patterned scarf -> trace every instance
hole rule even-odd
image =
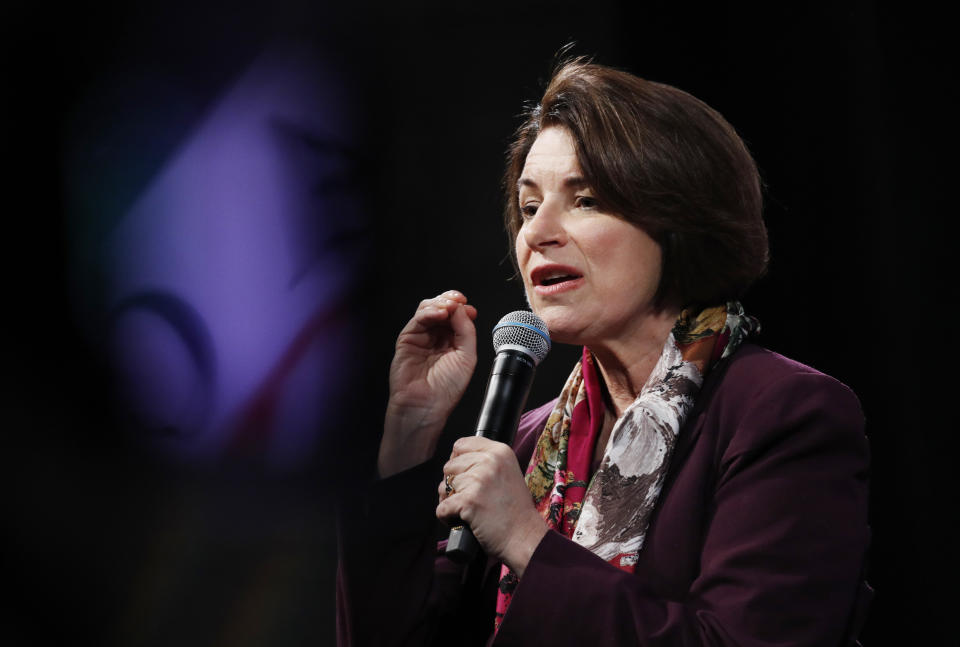
[[[677,435],[690,411],[707,371],[719,360],[732,354],[748,335],[760,329],[757,320],[745,314],[740,302],[729,302],[724,306],[682,311],[665,344],[661,356],[636,400],[628,407],[614,425],[599,468],[587,484],[593,452],[604,420],[605,407],[595,360],[587,347],[567,380],[532,455],[525,478],[535,504],[550,528],[556,530],[622,570],[633,572],[669,466]],[[519,579],[503,564],[497,597],[495,629],[499,628]]]

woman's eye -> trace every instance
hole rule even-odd
[[[536,214],[539,205],[534,203],[527,203],[529,204],[521,205],[520,209],[521,215],[525,220],[533,218]]]
[[[595,198],[587,196],[577,196],[575,203],[575,206],[579,208],[590,209],[596,209],[598,206],[598,202]]]

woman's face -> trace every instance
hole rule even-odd
[[[563,343],[594,345],[627,340],[642,327],[643,318],[655,311],[655,299],[661,276],[661,251],[659,245],[640,228],[606,211],[584,180],[571,135],[564,128],[550,127],[541,132],[528,154],[519,182],[519,199],[523,222],[516,239],[516,252],[529,303],[534,311],[546,322],[553,340]]]

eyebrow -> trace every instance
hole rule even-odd
[[[589,187],[589,184],[584,177],[577,175],[565,177],[562,181],[563,188],[579,189]],[[539,188],[536,182],[529,178],[525,177],[521,177],[517,182],[517,186],[518,192],[523,187]]]

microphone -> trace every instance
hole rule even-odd
[[[496,354],[478,419],[475,435],[510,444],[515,433],[529,393],[536,367],[548,353],[551,344],[546,324],[536,315],[527,311],[514,311],[504,316],[493,329],[493,344]],[[469,527],[461,522],[451,527],[445,554],[456,563],[465,563],[472,560],[480,546]]]

